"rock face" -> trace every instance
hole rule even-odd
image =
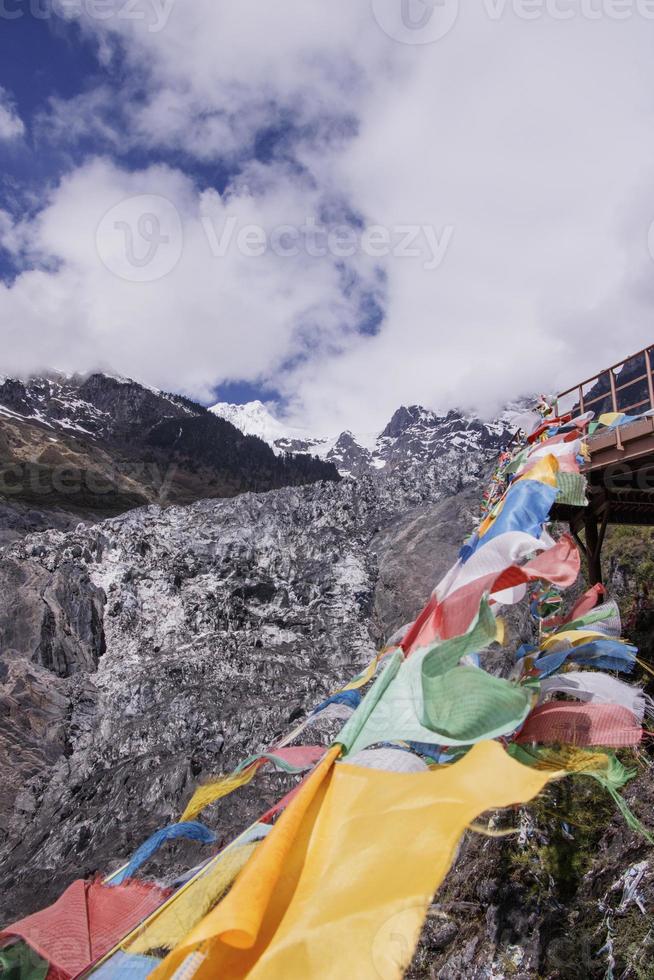
[[[299,716],[364,666],[388,634],[417,612],[434,583],[448,567],[477,507],[476,481],[495,449],[474,463],[461,457],[431,461],[439,475],[420,484],[402,471],[180,506],[140,508],[92,526],[28,536],[0,551],[0,688],[7,710],[0,724],[8,780],[0,820],[2,917],[6,920],[51,901],[78,872],[117,866],[149,832],[177,818],[199,778],[230,769],[248,755],[266,747]],[[284,794],[284,777],[270,774],[205,815],[227,837]],[[452,498],[451,489],[468,491]],[[47,729],[45,745],[38,738]]]
[[[93,524],[56,526],[9,541],[0,552],[0,919],[3,924],[54,900],[73,878],[118,867],[152,831],[178,818],[198,781],[231,769],[248,755],[266,747],[327,694],[366,664],[387,635],[413,617],[451,563],[478,513],[481,485],[501,442],[503,425],[489,426],[455,413],[440,418],[415,407],[400,410],[368,451],[370,460],[357,477],[164,507],[154,503]],[[468,834],[432,910],[410,975],[417,978],[590,977],[606,975],[610,955],[604,950],[609,922],[616,976],[651,977],[647,919],[631,899],[623,901],[623,874],[651,860],[652,848],[629,831],[599,790],[580,781],[558,784],[526,811],[495,816],[498,827],[517,825],[521,836],[504,841]],[[265,770],[248,786],[203,812],[202,820],[227,840],[280,798],[295,780]],[[180,427],[188,456],[201,469],[203,415],[186,414],[182,403],[179,416],[156,423],[158,451],[169,450]],[[176,845],[147,864],[146,873],[164,880],[202,859],[198,845]],[[625,793],[643,822],[654,824],[651,781],[644,770]],[[529,638],[529,623],[522,607],[508,618],[512,644]],[[636,892],[648,910],[654,898],[654,878],[647,863]],[[310,729],[302,740],[327,742],[334,729]],[[341,437],[342,452],[354,450],[358,440]],[[498,649],[494,655],[500,673],[508,657]],[[13,405],[26,410],[18,390]]]

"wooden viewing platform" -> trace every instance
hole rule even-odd
[[[654,345],[637,353],[564,392],[557,397],[555,409],[558,415],[572,414],[573,418],[590,411],[594,412],[596,421],[604,413],[622,413],[639,417],[614,429],[602,428],[588,438],[590,460],[582,469],[588,479],[588,506],[584,508],[565,505],[554,505],[553,519],[569,523],[571,530],[587,558],[590,584],[602,582],[601,553],[606,530],[609,525],[654,525],[654,416],[641,417],[648,412],[654,413]]]

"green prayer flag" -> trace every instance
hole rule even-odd
[[[530,689],[493,676],[478,668],[457,666],[462,656],[481,650],[495,639],[496,624],[488,603],[483,601],[476,619],[465,635],[418,650],[406,659],[393,662],[352,717],[337,740],[349,755],[376,743],[397,740],[421,742],[446,746],[461,746],[511,733],[523,723],[531,709],[535,693]]]
[[[353,745],[355,745],[379,702],[397,674],[402,664],[403,655],[401,650],[397,650],[391,657],[387,665],[375,682],[346,724],[335,741],[343,746],[346,753],[351,753]]]
[[[496,621],[488,601],[484,599],[481,603],[479,611],[465,634],[445,641],[440,641],[428,647],[423,663],[423,670],[430,676],[437,676],[458,665],[461,659],[465,656],[480,651],[494,642],[497,632],[497,626]]]
[[[532,695],[528,689],[492,675],[483,670],[473,667],[457,667],[438,677],[426,677],[423,670],[423,704],[421,720],[425,726],[443,736],[444,745],[454,740],[458,743],[474,742],[484,738],[493,738],[499,731],[503,734],[514,731],[526,717],[532,706]]]
[[[586,495],[587,482],[584,476],[578,473],[559,472],[557,476],[557,503],[573,506],[586,507],[588,502]]]
[[[49,969],[49,963],[43,959],[23,941],[20,941],[0,950],[0,975],[3,980],[45,980]]]

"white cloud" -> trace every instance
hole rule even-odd
[[[9,141],[17,139],[24,135],[25,127],[23,122],[16,110],[13,101],[8,93],[4,88],[0,87],[0,141]]]
[[[4,368],[19,372],[55,363],[65,370],[84,370],[110,364],[148,382],[208,398],[217,378],[254,377],[276,371],[284,359],[335,346],[356,327],[358,303],[366,274],[365,264],[357,260],[363,284],[346,295],[339,284],[341,274],[337,259],[316,259],[301,253],[291,260],[270,248],[261,256],[247,229],[256,224],[267,235],[283,223],[300,224],[319,207],[317,192],[307,187],[303,194],[282,168],[264,191],[252,192],[257,177],[225,199],[212,190],[201,193],[181,172],[160,166],[131,174],[100,158],[81,167],[62,182],[37,217],[5,231],[5,244],[24,256],[29,241],[28,269],[10,286],[0,286],[0,318],[5,336]],[[169,211],[179,215],[179,226],[169,220]],[[150,245],[156,253],[147,260]]]
[[[285,151],[291,161],[246,166],[223,198],[199,192],[182,172],[158,167],[130,175],[108,160],[96,160],[68,176],[37,220],[11,232],[14,241],[29,242],[41,266],[0,291],[0,322],[16,325],[12,345],[16,365],[33,366],[34,356],[82,370],[103,359],[122,372],[203,396],[215,380],[270,378],[290,397],[292,413],[319,429],[381,426],[398,403],[477,405],[486,411],[522,391],[564,386],[649,342],[654,269],[647,245],[654,199],[649,183],[654,161],[651,91],[654,75],[650,51],[654,23],[635,11],[629,19],[557,19],[551,2],[536,21],[524,19],[516,3],[466,5],[447,37],[426,46],[399,45],[379,29],[368,1],[242,0],[238,5],[202,0],[163,8],[153,0],[128,5],[144,18],[128,18],[124,0],[114,0],[114,16],[82,23],[99,40],[105,62],[119,46],[127,72],[147,95],[126,101],[125,132],[103,120],[103,136],[112,145],[181,149],[204,164],[243,161],[251,156],[254,137],[265,125],[293,120]],[[454,231],[441,266],[425,270],[425,255],[335,258],[265,256],[260,261],[233,250],[221,260],[212,256],[199,213],[212,214],[218,229],[229,216],[270,229],[339,210],[353,228],[360,219],[390,230],[413,224]],[[179,264],[163,279],[145,284],[115,280],[93,248],[94,232],[104,213],[123,198],[143,194],[169,197],[181,213],[185,243]],[[377,337],[361,337],[354,330],[363,296],[374,289],[386,316]],[[98,114],[109,101],[106,93],[89,94],[73,113],[78,125],[98,133]],[[64,138],[68,105],[57,103],[53,123]]]

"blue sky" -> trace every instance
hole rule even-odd
[[[107,137],[93,126],[65,131],[51,123],[57,116],[57,107],[74,106],[77,100],[91,99],[94,93],[107,93],[98,103],[98,111],[108,131],[120,131],[124,122],[124,102],[147,105],[148,87],[124,53],[122,39],[117,39],[109,59],[99,51],[98,39],[83,23],[58,16],[33,16],[30,3],[16,4],[19,15],[3,24],[0,33],[0,82],[14,111],[25,126],[23,139],[0,142],[0,207],[17,223],[37,214],[59,181],[94,157],[102,156],[115,162],[125,171],[136,173],[157,164],[182,172],[199,192],[210,189],[223,194],[249,165],[273,166],[281,161],[297,175],[298,182],[311,182],[311,176],[293,155],[293,144],[315,129],[311,121],[298,120],[295,112],[271,99],[269,108],[244,145],[226,159],[218,153],[207,158],[187,150],[182,140],[176,145],[143,145],[137,140],[121,142]],[[372,337],[380,328],[384,313],[375,295],[377,287],[367,288],[359,273],[342,261],[337,268],[342,293],[359,306],[355,324],[346,324],[345,331]],[[206,402],[216,398],[241,402],[256,398],[276,401],[281,408],[290,400],[269,377],[244,379],[237,376],[206,383],[200,395]],[[35,266],[33,258],[26,258],[23,250],[0,248],[0,276],[9,288],[15,285],[18,274]],[[299,349],[280,353],[279,361],[286,372],[310,359],[316,342],[309,340]],[[337,197],[322,199],[321,209],[347,211],[346,220],[356,226],[362,219]],[[356,125],[344,109],[345,128]],[[219,378],[222,365],[216,364],[216,373]],[[34,4],[34,10],[47,9]]]
[[[75,0],[63,16],[60,0],[12,0],[3,6],[22,15],[0,22],[0,326],[5,372],[112,370],[200,400],[272,400],[290,420],[320,430],[382,427],[398,405],[420,403],[443,411],[454,405],[489,413],[520,393],[561,388],[649,342],[654,281],[654,124],[652,104],[654,22],[635,4],[618,21],[608,0],[591,22],[574,2],[571,18],[544,0],[536,17],[523,15],[520,1],[464,7],[454,0],[434,8],[409,0],[420,15],[407,27],[400,0],[239,0]]]

